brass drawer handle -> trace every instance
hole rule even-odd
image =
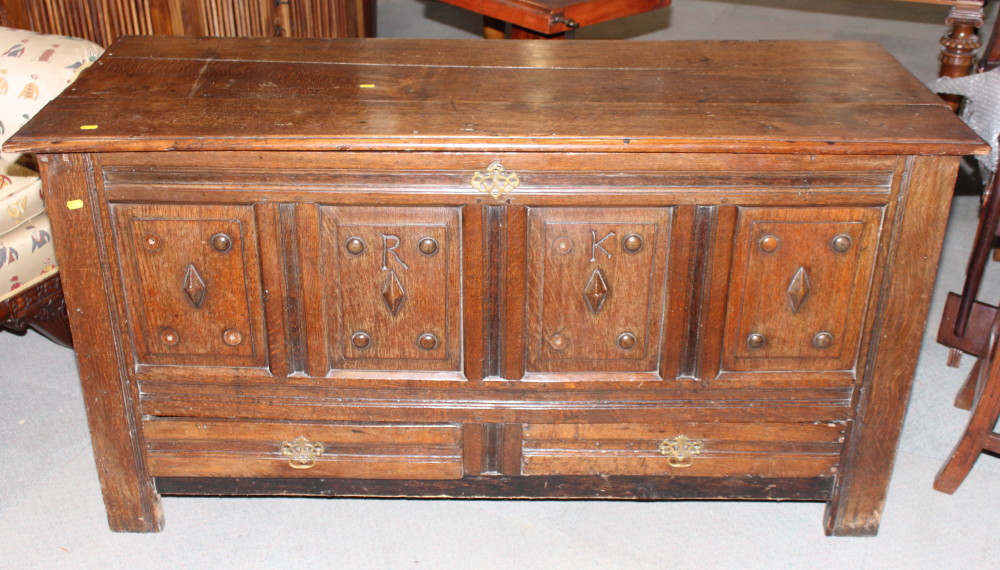
[[[703,447],[703,442],[690,439],[684,435],[680,435],[673,439],[665,439],[659,445],[659,452],[663,455],[667,456],[668,465],[677,468],[684,468],[692,465],[695,457],[700,454]]]
[[[316,465],[316,459],[324,452],[324,445],[320,442],[310,442],[305,436],[299,436],[295,440],[282,442],[281,447],[281,454],[289,457],[289,466],[295,469],[308,469]]]
[[[513,172],[507,173],[500,161],[495,161],[488,166],[486,174],[475,172],[471,180],[471,186],[479,191],[490,195],[495,199],[499,200],[502,194],[512,191],[518,187],[520,183],[518,176]]]

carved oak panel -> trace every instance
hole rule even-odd
[[[732,275],[726,321],[723,369],[734,371],[793,371],[852,370],[855,364],[875,259],[883,208],[741,208],[737,224]]]
[[[538,208],[530,210],[528,228],[528,290],[527,294],[528,348],[528,372],[593,371],[647,372],[656,370],[665,282],[664,276],[671,210],[667,208]]]
[[[459,209],[443,207],[384,207],[344,206],[322,208],[323,274],[327,276],[326,296],[331,367],[335,369],[399,370],[460,370],[461,352],[461,324]]]
[[[126,204],[113,207],[117,227],[118,249],[126,279],[127,305],[139,363],[162,364],[257,367],[266,365],[264,342],[259,261],[255,221],[252,208],[244,206],[187,206]]]

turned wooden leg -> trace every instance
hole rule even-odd
[[[964,480],[981,453],[984,449],[997,450],[1000,439],[991,433],[1000,413],[1000,358],[994,355],[985,382],[966,429],[950,458],[937,475],[934,484],[936,490],[950,494],[955,492]]]
[[[983,3],[979,1],[979,5],[960,5],[952,7],[946,20],[947,25],[951,26],[950,32],[941,38],[942,48],[940,58],[941,64],[939,76],[944,77],[962,77],[970,74],[974,63],[976,50],[983,44],[976,30],[984,24],[984,18]],[[962,97],[953,95],[941,95],[956,111]]]

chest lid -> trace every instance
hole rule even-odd
[[[127,37],[114,44],[103,57],[4,146],[7,152],[72,152],[199,150],[413,150],[816,153],[829,154],[970,154],[987,148],[945,105],[878,45],[866,42],[769,41],[765,42],[519,41],[366,39],[358,40]]]

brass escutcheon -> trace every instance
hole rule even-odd
[[[694,457],[700,454],[703,447],[703,442],[690,439],[684,435],[680,435],[673,439],[665,439],[659,445],[658,449],[661,454],[667,456],[668,465],[677,468],[683,468],[691,466],[694,461]]]
[[[518,187],[520,183],[518,176],[513,172],[507,173],[500,161],[495,161],[488,166],[486,174],[475,172],[471,180],[471,186],[479,191],[490,195],[495,199],[499,200],[502,194],[512,191]]]
[[[295,469],[308,469],[316,465],[316,459],[324,452],[324,445],[320,442],[310,442],[305,436],[298,436],[295,440],[282,442],[280,447],[282,455],[289,456],[289,466]]]

